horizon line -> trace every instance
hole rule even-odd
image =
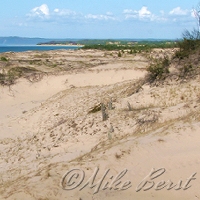
[[[79,40],[134,40],[132,39],[139,40],[178,40],[182,38],[159,38],[153,37],[137,38],[132,37],[134,38],[127,37],[126,39],[126,37],[122,38],[114,38],[116,37],[110,38],[111,37],[105,38],[86,38],[88,37],[80,38],[70,38],[72,37],[64,38],[54,38],[48,37],[50,38],[46,37],[39,37],[35,36],[37,37],[19,36],[0,36],[0,38],[14,38],[31,39],[54,39],[59,40],[57,39],[66,40],[70,39]]]

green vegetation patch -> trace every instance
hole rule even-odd
[[[0,59],[0,60],[5,62],[9,60],[5,57],[3,55]]]
[[[153,61],[155,62],[151,64],[147,67],[148,75],[148,81],[151,83],[155,81],[156,80],[164,80],[169,73],[169,68],[170,62],[168,58],[166,57],[162,58],[164,59],[160,59]]]
[[[174,41],[150,41],[132,42],[126,42],[126,43],[118,41],[120,42],[116,43],[118,42],[112,43],[110,42],[106,44],[87,44],[81,48],[84,49],[94,49],[111,51],[112,50],[129,50],[131,54],[132,53],[135,53],[143,51],[145,51],[147,52],[154,48],[173,48],[177,47],[177,43]]]

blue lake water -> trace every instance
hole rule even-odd
[[[80,47],[70,46],[46,46],[34,45],[32,46],[0,46],[0,53],[7,52],[16,52],[33,51],[40,51],[57,50],[62,49],[71,50],[75,50],[79,48]]]

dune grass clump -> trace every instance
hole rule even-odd
[[[0,73],[0,85],[7,86],[13,85],[15,82],[16,78],[10,74],[4,74]]]
[[[11,76],[18,78],[23,76],[24,75],[32,73],[39,71],[34,68],[28,67],[13,67],[15,68],[12,68],[8,71],[8,75]]]
[[[7,76],[14,80],[15,78],[15,80],[21,77],[25,77],[38,71],[39,70],[34,69],[36,68],[28,67],[16,67],[9,69],[7,73]]]
[[[0,84],[3,85],[3,83],[4,83],[6,78],[5,74],[0,73]]]
[[[8,70],[8,71],[4,73],[0,73],[0,85],[5,85],[9,86],[15,84],[16,80],[21,77],[26,77],[26,79],[29,75],[34,74],[37,72],[38,72],[38,70],[34,68],[28,67],[15,67]]]

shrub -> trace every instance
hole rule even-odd
[[[175,53],[175,57],[181,59],[188,58],[191,54],[195,53],[195,51],[200,49],[200,34],[198,30],[194,29],[194,30],[190,32],[187,29],[183,34],[183,39],[177,43],[178,46],[180,50]]]
[[[165,59],[156,60],[155,63],[151,64],[147,67],[148,75],[148,81],[151,82],[155,82],[153,81],[157,80],[165,79],[166,76],[169,72],[169,67],[170,63],[168,58],[166,57],[163,58]]]
[[[5,57],[1,57],[0,60],[3,61],[7,61],[9,60]]]
[[[118,55],[118,57],[122,57],[122,54],[119,50]]]
[[[198,39],[188,39],[184,38],[183,40],[178,43],[179,49],[180,50],[175,53],[175,57],[181,59],[188,58],[189,56],[189,55],[193,54],[196,50],[200,49],[200,40]]]
[[[193,74],[194,71],[195,73],[195,67],[191,64],[186,64],[181,68],[180,69],[180,77],[184,78]]]

